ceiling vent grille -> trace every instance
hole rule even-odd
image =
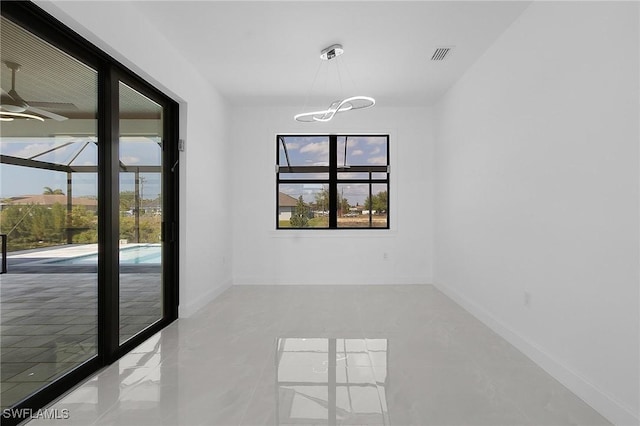
[[[446,59],[450,54],[452,47],[440,47],[436,48],[431,58],[432,61],[442,61]]]

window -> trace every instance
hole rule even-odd
[[[298,228],[313,229],[389,229],[389,135],[278,135],[276,139],[277,147],[276,179],[277,183],[277,214],[276,225],[278,229]]]

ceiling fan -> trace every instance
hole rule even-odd
[[[4,64],[10,69],[12,74],[11,81],[11,89],[8,93],[2,90],[0,101],[0,114],[5,111],[7,116],[22,116],[19,114],[31,113],[35,114],[58,121],[63,121],[69,118],[40,108],[55,108],[78,109],[75,105],[71,103],[25,101],[15,90],[16,72],[20,70],[21,65],[13,62],[5,61]]]

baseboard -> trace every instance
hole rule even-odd
[[[560,363],[542,349],[532,342],[524,338],[507,325],[501,322],[483,308],[472,301],[466,298],[457,291],[441,283],[434,283],[435,287],[441,291],[514,346],[570,390],[611,422],[619,426],[636,426],[640,424],[640,418],[609,395],[596,387],[587,380]]]
[[[229,279],[221,286],[213,288],[204,294],[199,297],[194,301],[185,304],[181,303],[179,307],[179,318],[187,318],[191,316],[208,304],[214,300],[221,294],[228,289],[232,285],[232,281]]]
[[[303,279],[290,280],[274,279],[269,279],[268,277],[260,276],[253,277],[249,276],[243,276],[239,277],[234,277],[233,285],[322,285],[424,285],[432,280],[422,277],[396,277],[387,281],[378,277],[362,278],[361,277],[355,278],[344,277],[339,281],[332,282],[320,281],[306,281]]]

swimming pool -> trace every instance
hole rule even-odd
[[[120,264],[161,264],[162,248],[161,244],[146,244],[144,245],[138,245],[131,247],[124,247],[120,249]],[[96,253],[87,255],[60,259],[46,263],[52,263],[66,265],[93,265],[97,264],[98,255]]]

